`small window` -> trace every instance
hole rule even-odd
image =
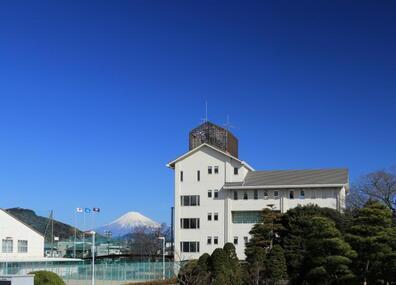
[[[248,237],[246,235],[244,238],[244,243],[247,244],[248,242]]]
[[[210,221],[212,220],[212,213],[208,213],[207,217],[209,222]]]
[[[12,253],[13,251],[13,240],[8,238],[2,240],[2,252],[5,253]]]
[[[244,200],[248,200],[248,193],[246,192],[244,192],[243,200],[244,198]]]
[[[238,175],[239,169],[240,168],[234,167],[234,175]]]
[[[183,182],[183,171],[180,171],[180,181]]]
[[[311,197],[312,199],[316,199],[316,191],[315,190],[311,190]]]
[[[305,198],[305,194],[304,190],[301,190],[300,193],[300,198],[303,199]]]
[[[217,199],[218,197],[219,191],[218,190],[214,190],[214,198]]]
[[[294,199],[294,191],[290,191],[289,193],[289,197],[290,199]]]
[[[197,181],[200,181],[200,172],[198,169],[197,174]]]
[[[199,252],[199,242],[180,242],[180,246],[181,252]]]
[[[208,190],[208,198],[212,198],[212,190]]]
[[[264,199],[268,199],[268,191],[264,191]]]
[[[208,174],[212,174],[212,166],[208,166]]]
[[[258,190],[254,190],[254,200],[257,200],[258,198]]]
[[[277,199],[278,199],[279,195],[279,192],[278,191],[274,191],[274,198]]]
[[[217,221],[218,221],[218,213],[214,213],[214,220]]]
[[[217,174],[219,173],[219,167],[218,166],[214,166],[214,173]]]
[[[207,239],[207,244],[210,245],[212,244],[212,237],[208,236]]]
[[[238,200],[238,193],[239,192],[235,191],[233,193],[234,198],[233,196],[234,200]]]
[[[238,237],[236,236],[235,235],[233,241],[234,245],[237,245],[238,243]]]
[[[216,235],[213,239],[215,245],[216,244],[217,246],[218,242],[218,238]]]

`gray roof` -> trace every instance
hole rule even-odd
[[[265,171],[252,171],[247,174],[243,182],[235,182],[227,183],[224,185],[230,187],[235,186],[265,186],[288,185],[309,185],[332,184],[348,184],[349,180],[348,173],[348,169],[316,169],[314,170],[287,170]]]

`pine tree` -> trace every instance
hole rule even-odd
[[[215,285],[224,285],[228,284],[229,277],[228,258],[226,253],[222,248],[218,248],[213,251],[213,252],[211,256],[212,264],[212,284]]]
[[[365,284],[377,281],[383,279],[383,277],[379,275],[383,266],[387,266],[384,262],[387,258],[393,260],[392,257],[395,251],[396,245],[396,234],[392,234],[394,231],[394,226],[392,229],[392,214],[390,210],[378,202],[372,201],[368,201],[364,207],[357,210],[352,222],[352,225],[347,236],[347,239],[350,243],[352,247],[358,254],[357,258],[354,261],[354,267],[360,280]]]
[[[313,217],[311,221],[310,232],[307,237],[307,251],[304,264],[307,272],[305,276],[305,279],[310,281],[311,284],[339,284],[355,277],[349,267],[352,262],[352,258],[356,257],[356,252],[352,250],[349,244],[343,240],[341,233],[336,228],[334,221],[324,217]]]
[[[268,278],[274,281],[278,281],[283,279],[287,279],[287,270],[286,261],[283,248],[279,245],[274,245],[274,246],[270,251],[268,254],[266,270],[266,274]]]
[[[236,253],[235,246],[231,243],[226,243],[223,248],[224,251],[227,256],[227,259],[229,271],[229,284],[236,285],[238,285],[242,283],[242,269],[238,258]]]

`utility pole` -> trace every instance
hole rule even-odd
[[[91,248],[92,256],[92,285],[95,285],[95,234],[97,234],[93,231],[90,232],[92,236],[92,250]]]
[[[162,256],[163,270],[162,279],[165,280],[165,237],[158,237],[159,240],[162,240]]]

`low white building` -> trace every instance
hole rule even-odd
[[[4,210],[0,209],[0,239],[1,243],[0,256],[0,262],[4,261],[21,260],[35,258],[43,258],[44,254],[44,236],[19,220]]]
[[[211,254],[214,249],[221,247],[227,242],[234,243],[239,258],[244,259],[245,243],[250,239],[249,232],[254,224],[259,222],[261,211],[265,208],[270,208],[276,211],[285,212],[289,209],[300,205],[315,204],[321,207],[326,207],[336,209],[340,211],[345,207],[345,195],[349,184],[348,169],[340,169],[256,171],[245,162],[238,158],[238,140],[226,130],[211,123],[207,122],[190,132],[190,148],[188,152],[167,164],[175,172],[174,189],[174,222],[175,260],[197,259],[203,253]]]

